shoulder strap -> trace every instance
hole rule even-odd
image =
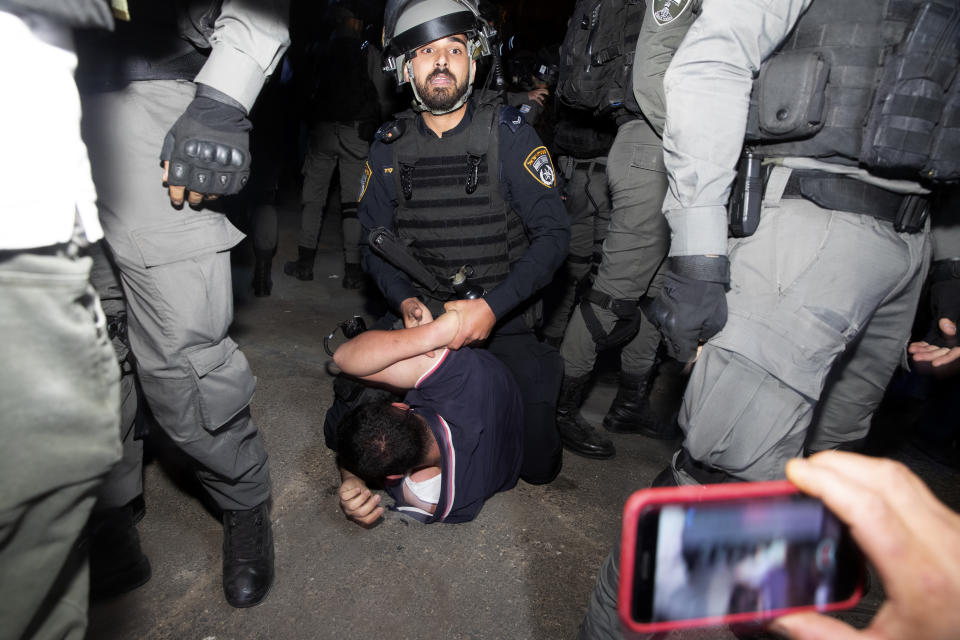
[[[391,146],[394,168],[395,193],[402,193],[405,200],[410,200],[412,196],[412,172],[418,156],[417,141],[418,136],[414,132],[407,135],[402,135],[417,125],[416,120],[417,114],[410,110],[398,113],[396,123],[403,123],[394,128],[400,131],[398,136],[392,138]],[[381,129],[382,130],[390,123],[386,123]]]
[[[500,105],[480,105],[473,117],[468,134],[467,147],[467,177],[465,190],[468,195],[476,191],[479,181],[479,167],[483,157],[488,156],[491,140],[497,140],[494,123]],[[488,167],[488,170],[492,170],[496,167]]]

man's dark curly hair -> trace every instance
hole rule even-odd
[[[337,464],[369,483],[382,483],[388,475],[402,475],[423,462],[428,450],[427,423],[411,411],[393,406],[388,399],[359,405],[343,416],[337,428]]]

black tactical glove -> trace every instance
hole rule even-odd
[[[957,336],[944,336],[939,327],[939,320],[946,317],[956,325],[960,319],[960,260],[943,260],[936,263],[931,274],[931,284],[929,292],[932,316],[931,327],[924,341],[933,345],[950,348],[957,346]]]
[[[660,329],[669,355],[679,361],[688,362],[694,358],[699,343],[710,338],[722,329],[727,319],[726,286],[729,281],[729,262],[725,256],[712,257],[704,256],[669,257],[666,265],[663,286],[659,296],[651,302],[641,305],[646,317]]]
[[[212,195],[227,195],[239,192],[249,179],[251,159],[249,149],[249,134],[252,126],[242,105],[223,93],[203,84],[198,84],[195,98],[166,135],[160,157],[161,161],[169,161],[167,184],[171,187],[184,187],[195,194]],[[171,199],[175,199],[171,190]]]

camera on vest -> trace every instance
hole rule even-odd
[[[470,300],[480,298],[485,295],[485,291],[482,286],[470,281],[469,278],[474,275],[473,269],[468,265],[464,265],[450,278],[454,292],[459,299]]]

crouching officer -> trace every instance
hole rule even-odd
[[[478,58],[488,54],[492,30],[470,0],[407,0],[388,3],[385,16],[385,69],[394,72],[399,84],[410,82],[414,98],[413,109],[399,114],[396,121],[383,126],[372,146],[360,187],[358,214],[365,233],[381,227],[393,232],[418,263],[434,275],[440,286],[424,285],[374,251],[368,243],[362,246],[363,264],[406,327],[418,326],[428,308],[434,316],[455,308],[461,315],[463,325],[448,347],[482,343],[513,372],[525,401],[525,450],[541,452],[539,456],[527,456],[520,476],[530,483],[549,483],[560,471],[562,449],[554,418],[562,371],[559,355],[553,347],[538,342],[532,329],[536,315],[535,295],[549,282],[568,251],[569,229],[550,155],[520,112],[481,95],[471,100]],[[473,286],[486,294],[470,299],[459,299],[450,279],[464,266]]]

